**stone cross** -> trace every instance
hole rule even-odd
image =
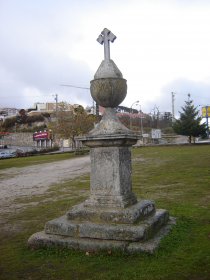
[[[114,41],[116,38],[116,37],[111,31],[106,28],[104,28],[104,29],[101,33],[97,39],[97,40],[100,44],[104,44],[104,60],[110,60],[110,48],[109,41],[114,42]]]

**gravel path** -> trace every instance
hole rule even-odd
[[[67,181],[67,180],[72,179],[87,173],[90,171],[90,160],[89,156],[85,156],[74,159],[65,160],[56,162],[48,163],[21,168],[10,168],[0,171],[0,175],[2,178],[0,181],[0,213],[6,212],[10,212],[11,208],[15,207],[14,200],[21,197],[25,197],[33,195],[37,195],[45,193],[51,185]]]

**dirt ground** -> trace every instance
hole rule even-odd
[[[2,177],[0,181],[0,215],[17,211],[20,206],[14,202],[18,198],[25,198],[30,197],[33,195],[39,195],[44,193],[48,190],[51,185],[67,181],[67,180],[72,179],[87,173],[90,171],[90,160],[89,156],[85,156],[74,159],[65,160],[61,161],[37,165],[21,168],[10,168],[0,171],[0,176]]]

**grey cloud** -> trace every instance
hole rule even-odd
[[[0,40],[1,44],[0,53],[0,74],[2,74],[0,78],[0,96],[4,98],[0,100],[0,107],[5,106],[10,106],[16,104],[17,108],[24,106],[24,98],[26,98],[23,93],[26,88],[32,88],[44,94],[55,92],[60,93],[63,100],[69,97],[70,92],[72,103],[82,99],[89,103],[91,102],[91,98],[73,88],[64,89],[59,86],[61,83],[70,84],[74,84],[80,86],[87,86],[93,74],[86,63],[69,57],[66,52],[59,50],[59,47],[66,43],[70,44],[71,40],[75,42],[79,39],[76,29],[76,21],[77,13],[81,10],[78,4],[76,5],[71,1],[59,1],[59,6],[57,1],[46,1],[36,4],[36,1],[18,1],[20,2],[9,1],[0,3]],[[42,100],[36,100],[32,95],[27,97],[27,104]],[[72,25],[75,19],[75,26]],[[66,38],[72,38],[67,41]]]
[[[59,91],[63,92],[63,99],[65,99],[65,95],[67,91],[65,91],[58,86],[63,83],[68,84],[75,84],[80,86],[89,84],[89,80],[91,79],[92,73],[88,66],[83,62],[68,57],[65,53],[59,52],[53,52],[49,49],[41,49],[35,45],[28,48],[24,45],[24,42],[16,42],[16,44],[11,44],[10,37],[8,40],[2,41],[0,56],[0,72],[4,73],[4,74],[0,81],[0,94],[5,96],[4,100],[1,100],[0,106],[8,106],[15,98],[17,106],[22,106],[24,98],[20,99],[21,91],[28,87],[34,88],[42,92],[46,92]],[[90,97],[83,99],[89,102]],[[74,90],[69,88],[68,92],[72,92]],[[30,102],[40,101],[38,100],[34,100]],[[31,100],[34,98],[32,95]]]

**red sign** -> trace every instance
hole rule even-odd
[[[0,135],[8,135],[12,133],[6,132],[0,132]]]
[[[33,135],[33,140],[35,141],[49,139],[49,133],[47,132],[35,132]]]

